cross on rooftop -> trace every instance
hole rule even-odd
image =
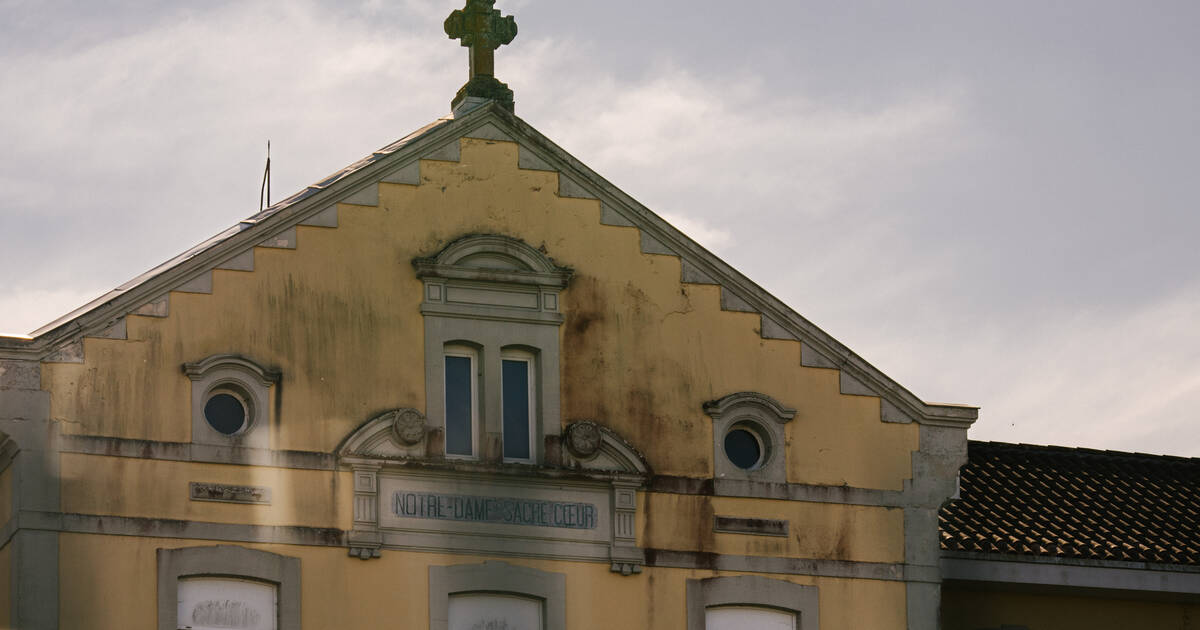
[[[452,107],[457,111],[459,106],[470,99],[495,100],[511,111],[514,107],[512,90],[494,77],[494,51],[500,46],[510,43],[518,32],[513,16],[501,16],[500,11],[493,8],[495,0],[467,0],[464,9],[453,11],[444,23],[445,31],[451,39],[461,39],[461,44],[470,48],[470,73],[468,82],[461,88],[452,103]]]

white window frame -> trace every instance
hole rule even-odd
[[[484,593],[507,594],[539,600],[543,603],[543,630],[566,630],[566,576],[562,573],[553,573],[497,561],[486,561],[481,564],[469,564],[429,567],[429,630],[448,630],[449,596],[457,594]]]
[[[276,627],[280,630],[301,630],[301,564],[298,558],[232,545],[176,548],[172,549],[160,548],[156,551],[158,567],[157,610],[157,630],[175,630],[180,627],[178,617],[178,589],[180,579],[210,577],[227,577],[271,584],[276,587]]]
[[[750,575],[696,579],[689,579],[686,586],[687,630],[706,630],[707,609],[715,607],[738,606],[773,609],[795,614],[795,627],[799,630],[819,630],[819,587],[796,584],[789,581]]]
[[[504,463],[522,463],[531,464],[536,463],[538,454],[537,445],[539,432],[538,411],[538,373],[535,353],[515,348],[506,348],[501,351],[501,367],[504,361],[518,361],[526,363],[527,379],[527,389],[526,393],[528,404],[527,428],[529,439],[528,447],[530,456],[526,458],[511,458],[503,456],[505,437],[503,433],[504,417],[503,419],[505,389],[503,383],[503,366],[501,370],[501,401],[499,410],[502,432],[501,454]]]
[[[470,407],[471,453],[467,454],[451,454],[446,446],[445,456],[449,459],[478,460],[480,456],[480,412],[481,400],[479,382],[481,360],[480,353],[476,348],[460,343],[447,343],[443,350],[442,373],[442,387],[443,397],[448,396],[448,389],[446,381],[446,357],[468,358],[470,362],[470,385],[471,403]],[[449,441],[448,418],[443,418],[444,433],[443,438],[444,444],[448,445]]]
[[[559,356],[561,327],[564,321],[559,298],[573,272],[556,264],[542,251],[515,238],[494,234],[465,236],[450,243],[434,256],[413,259],[413,266],[424,287],[420,309],[424,322],[426,413],[434,429],[444,428],[445,394],[442,353],[447,344],[464,343],[479,348],[478,391],[479,399],[475,459],[489,463],[503,464],[501,354],[505,348],[523,348],[534,354],[535,393],[533,442],[529,464],[559,466],[561,425]],[[435,441],[430,457],[445,455]]]

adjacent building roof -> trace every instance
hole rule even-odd
[[[1200,459],[1060,447],[971,441],[968,448],[968,462],[961,470],[961,497],[942,510],[940,517],[942,550],[1099,560],[1200,565]]]

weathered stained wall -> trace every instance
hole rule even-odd
[[[942,607],[942,629],[947,630],[975,630],[981,628],[997,628],[1003,625],[1025,626],[1032,630],[1052,629],[1057,630],[1193,630],[1200,626],[1200,603],[1191,603],[1071,596],[1060,594],[1042,594],[973,590],[946,584],[943,588]]]
[[[350,472],[339,472],[149,460],[66,453],[61,456],[63,512],[228,523],[251,523],[261,525],[290,525],[325,528],[350,529],[352,522],[352,498]],[[189,482],[266,487],[271,489],[271,504],[265,505],[189,500]]]
[[[428,566],[433,565],[482,563],[483,557],[418,553],[387,553],[381,559],[364,562],[346,557],[343,549],[269,545],[245,546],[300,558],[302,577],[302,625],[306,628],[393,628],[428,619]],[[211,542],[73,534],[64,534],[61,541],[63,556],[61,623],[62,630],[153,630],[155,622],[157,578],[155,549],[218,544]],[[510,559],[511,564],[566,574],[567,626],[576,630],[618,628],[657,630],[684,630],[686,579],[712,577],[714,572],[677,569],[647,569],[641,576],[614,577],[605,564]],[[821,630],[900,630],[904,628],[904,586],[898,582],[791,577],[795,583],[814,585],[820,588]],[[337,580],[319,580],[319,576],[339,575]],[[344,570],[349,563],[355,570]]]
[[[904,562],[903,509],[722,497],[671,494],[645,493],[641,512],[639,542],[647,548],[739,555],[804,558],[869,562]],[[789,536],[779,537],[713,532],[713,515],[734,515],[746,518],[784,519],[789,521]]]
[[[517,169],[517,144],[465,139],[460,162],[424,161],[421,186],[381,184],[379,207],[340,206],[338,228],[299,227],[297,250],[256,248],[254,272],[215,270],[212,295],[172,292],[169,318],[128,317],[128,340],[86,339],[84,364],[46,364],[42,385],[52,394],[51,417],[64,423],[63,432],[180,442],[190,440],[190,384],[178,366],[216,353],[239,353],[283,371],[271,440],[274,448],[329,452],[353,428],[379,410],[403,406],[424,407],[421,292],[409,261],[435,252],[452,240],[468,233],[498,233],[521,238],[577,272],[562,301],[567,320],[561,331],[563,419],[594,419],[612,427],[643,452],[657,473],[705,478],[712,475],[712,424],[701,408],[702,402],[741,390],[760,391],[798,409],[797,417],[786,426],[790,482],[899,490],[911,474],[910,453],[917,447],[918,425],[880,423],[878,398],[840,395],[836,370],[800,367],[799,342],[761,339],[757,315],[720,310],[719,286],[681,284],[679,258],[640,253],[638,230],[599,224],[600,202],[558,197],[555,173]]]

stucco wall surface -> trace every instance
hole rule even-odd
[[[246,545],[253,548],[298,557],[301,561],[303,627],[309,630],[332,628],[424,628],[428,622],[428,566],[433,565],[476,564],[486,559],[472,556],[387,552],[381,559],[364,562],[346,556],[344,550],[280,545]],[[153,630],[155,621],[157,579],[155,549],[216,544],[207,542],[74,534],[62,535],[63,557],[61,610],[62,630]],[[611,628],[685,630],[686,579],[713,577],[712,572],[680,569],[648,569],[638,576],[613,575],[605,564],[500,559],[516,565],[565,574],[567,627],[578,630]],[[854,629],[901,630],[905,625],[904,585],[895,582],[793,577],[794,582],[819,587],[822,630],[850,630]]]
[[[1019,593],[996,591],[969,590],[959,586],[945,585],[942,591],[942,626],[944,630],[975,630],[1005,625],[1024,626],[1031,630],[1193,630],[1200,627],[1200,604],[1044,594]]]
[[[357,425],[381,410],[406,406],[424,409],[423,319],[418,310],[422,289],[410,262],[415,257],[432,255],[456,238],[472,233],[498,233],[522,239],[576,272],[561,301],[566,320],[561,330],[563,420],[593,419],[610,426],[641,450],[658,474],[711,477],[713,450],[711,423],[701,403],[740,390],[763,392],[798,410],[786,429],[790,482],[899,490],[911,473],[910,453],[918,446],[918,425],[880,423],[878,398],[840,394],[836,370],[801,367],[799,342],[761,339],[757,315],[720,310],[720,287],[681,283],[678,257],[640,253],[638,229],[601,225],[599,201],[558,197],[555,173],[518,169],[515,143],[463,139],[460,162],[422,161],[420,186],[381,183],[379,207],[340,205],[337,228],[298,227],[296,250],[254,248],[254,272],[214,270],[212,294],[171,292],[168,318],[127,317],[128,340],[86,339],[83,364],[46,364],[42,385],[51,392],[52,417],[62,422],[64,432],[179,442],[190,440],[190,384],[179,365],[219,353],[239,353],[284,373],[273,406],[272,444],[275,448],[329,452]]]
[[[869,562],[904,562],[903,509],[892,508],[672,494],[644,493],[639,543],[648,548],[706,552],[737,555],[790,557]],[[713,532],[714,515],[787,520],[789,525],[788,536],[783,537]]]
[[[352,482],[350,473],[151,460],[65,453],[61,455],[62,495],[63,512],[73,513],[268,525],[293,525],[328,528],[350,529],[352,522]],[[271,504],[242,504],[190,500],[189,482],[270,488]]]

